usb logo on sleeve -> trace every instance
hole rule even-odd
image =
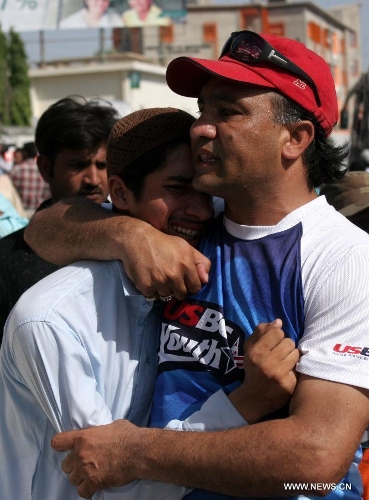
[[[339,344],[337,344],[333,347],[333,351],[334,351],[339,354],[348,355],[356,355],[363,356],[367,358],[369,358],[369,347],[362,347]]]

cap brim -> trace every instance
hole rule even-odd
[[[273,83],[263,78],[258,74],[252,71],[252,67],[248,67],[226,56],[219,60],[210,60],[185,57],[180,57],[175,59],[169,63],[166,74],[167,83],[170,89],[176,93],[188,97],[198,97],[203,87],[211,76],[241,83],[247,83],[269,88],[275,88]]]

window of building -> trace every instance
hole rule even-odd
[[[214,23],[206,23],[204,24],[203,25],[203,41],[206,43],[215,43],[217,39],[217,33],[216,24]]]
[[[174,34],[173,25],[170,25],[166,26],[160,26],[160,29],[159,34],[161,43],[166,44],[170,44],[174,42]]]
[[[337,34],[338,33],[332,33],[332,51],[335,55],[339,54],[342,49],[341,44],[340,46],[339,38]]]
[[[332,45],[332,34],[331,30],[327,29],[324,29],[324,47],[328,49],[330,49]]]
[[[213,47],[213,52],[214,56],[212,57],[217,58],[219,55],[220,49],[218,46],[217,31],[217,27],[216,23],[204,23],[202,27],[203,35],[203,42],[207,44],[211,44]]]
[[[322,40],[321,33],[321,27],[317,24],[313,22],[309,22],[308,25],[308,37],[315,42],[320,44]]]

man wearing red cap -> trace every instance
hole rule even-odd
[[[85,499],[101,487],[125,484],[135,479],[150,479],[201,488],[190,493],[187,498],[223,498],[227,495],[250,497],[274,497],[329,494],[331,498],[360,499],[361,485],[358,468],[361,456],[359,442],[368,422],[369,373],[367,367],[369,352],[367,337],[369,296],[368,237],[316,195],[315,186],[343,177],[346,148],[333,145],[328,138],[338,118],[335,88],[329,67],[322,58],[297,41],[248,31],[232,33],[218,61],[180,57],[170,63],[167,73],[168,86],[178,94],[198,98],[200,116],[191,128],[194,169],[193,187],[225,200],[225,214],[216,220],[203,239],[200,249],[212,262],[209,282],[196,294],[182,302],[170,301],[163,312],[159,358],[159,370],[152,413],[152,426],[163,426],[170,418],[184,419],[200,406],[209,395],[222,388],[227,393],[240,383],[243,339],[250,335],[258,323],[281,317],[285,334],[296,342],[302,355],[296,367],[300,379],[286,413],[256,424],[218,433],[180,433],[157,429],[140,429],[122,420],[107,427],[59,435],[52,442],[57,450],[73,449],[62,466]]]

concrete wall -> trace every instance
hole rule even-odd
[[[178,107],[195,115],[197,108],[196,100],[187,98],[174,94],[167,86],[165,78],[165,68],[163,67],[138,61],[124,61],[120,62],[109,62],[102,64],[96,62],[82,65],[53,67],[38,69],[31,69],[29,74],[31,82],[31,99],[34,118],[34,126],[42,113],[53,103],[59,99],[71,95],[81,95],[87,98],[99,97],[118,105],[124,103],[125,110],[122,114],[148,107],[164,107],[169,106]],[[131,84],[131,73],[139,74],[139,88],[133,88]]]

